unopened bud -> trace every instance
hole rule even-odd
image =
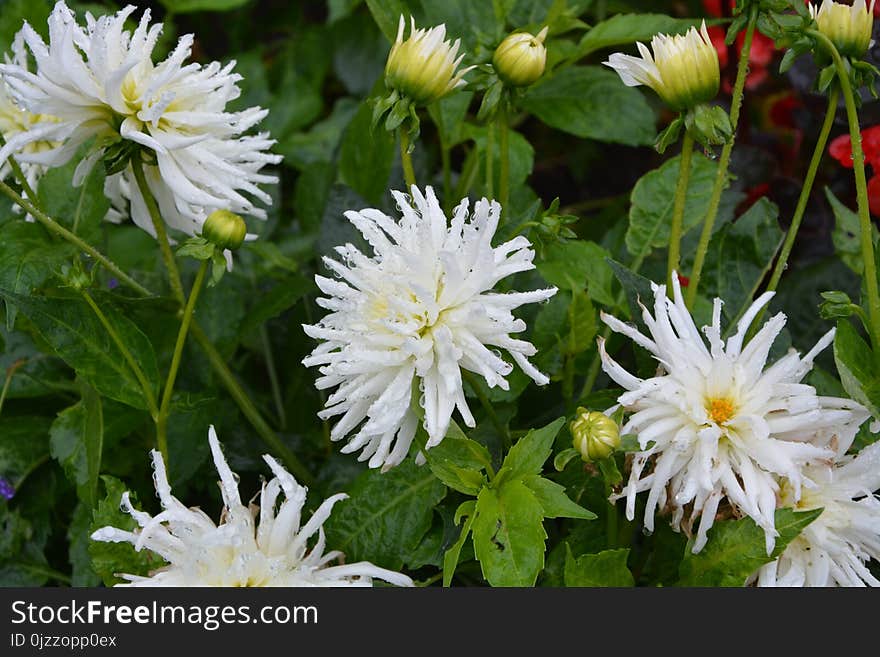
[[[819,31],[831,40],[841,55],[861,59],[866,53],[871,43],[873,24],[873,10],[874,0],[868,6],[864,0],[857,0],[851,5],[836,2],[829,0],[823,0],[821,7],[817,10],[812,3],[809,10],[817,24]]]
[[[245,238],[247,230],[246,223],[239,215],[227,210],[216,210],[209,215],[203,227],[202,237],[222,249],[234,250],[240,247]]]
[[[569,425],[573,440],[573,446],[581,455],[584,461],[598,461],[609,457],[620,444],[620,437],[619,428],[616,422],[603,413],[596,411],[589,411],[582,407],[578,407],[576,417]]]
[[[549,28],[544,27],[537,36],[527,33],[514,33],[505,38],[494,52],[492,63],[499,77],[507,84],[514,87],[522,87],[531,85],[541,77],[545,69],[547,52],[544,42]]]

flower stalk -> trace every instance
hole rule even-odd
[[[730,139],[723,146],[706,216],[695,257],[686,298],[687,308],[692,308],[695,300],[706,256],[720,205],[721,198],[727,183],[730,160],[735,143],[736,133],[742,105],[745,85],[748,75],[749,60],[759,12],[757,6],[753,6],[750,13],[739,61],[731,101],[730,122],[732,131]]]
[[[400,128],[399,133],[401,161],[404,175],[404,180],[408,189],[417,184],[416,180],[411,155],[411,143],[409,134],[406,129]]]
[[[669,247],[667,267],[667,279],[671,290],[672,277],[680,268],[680,247],[683,228],[683,224],[694,144],[694,140],[689,132],[685,132],[682,145],[679,176],[674,199],[673,213],[671,222]]]

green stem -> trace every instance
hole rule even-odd
[[[163,259],[169,276],[169,280],[175,300],[183,307],[186,300],[179,272],[160,211],[153,195],[147,183],[144,172],[144,166],[138,153],[132,159],[131,165],[133,170],[137,185],[147,207],[152,222]]]
[[[162,397],[157,420],[157,439],[159,450],[168,465],[167,425],[173,391],[182,356],[183,350],[192,319],[194,310],[208,268],[209,260],[202,260],[188,299],[184,311]]]
[[[841,90],[845,103],[852,146],[852,151],[858,206],[858,214],[860,222],[860,238],[864,270],[865,286],[867,291],[871,342],[876,363],[880,366],[880,292],[878,288],[877,269],[872,239],[873,227],[870,215],[865,168],[865,159],[862,145],[861,132],[854,94],[846,65],[833,43],[820,32],[812,30],[807,32],[825,46],[834,61]]]
[[[153,296],[151,292],[128,275],[122,269],[93,247],[50,217],[28,200],[23,198],[4,181],[0,181],[0,190],[24,210],[51,232],[72,244],[98,262],[121,282],[127,285],[143,297]]]
[[[678,272],[680,267],[680,246],[691,165],[694,143],[694,139],[689,133],[685,132],[682,147],[678,183],[675,191],[673,214],[671,221],[667,271],[667,280],[670,295],[672,292],[672,280],[673,272]]]
[[[247,394],[238,382],[228,366],[225,360],[195,320],[190,327],[190,332],[202,348],[218,376],[245,416],[257,432],[260,437],[282,460],[290,472],[294,474],[303,485],[311,486],[315,483],[315,479],[288,447],[282,442],[263,418]]]
[[[416,185],[416,180],[410,152],[410,140],[408,132],[404,129],[399,129],[400,143],[400,151],[405,183],[407,188],[407,193],[409,193],[412,187]]]
[[[495,138],[495,126],[494,122],[489,122],[487,126],[487,135],[485,160],[485,186],[487,199],[494,199],[494,160]]]
[[[748,71],[749,58],[759,13],[757,4],[751,10],[741,51],[731,102],[730,120],[732,128],[732,138],[723,146],[708,208],[695,257],[686,295],[687,308],[692,308],[697,292],[705,259],[720,205],[720,201],[727,182],[730,159],[736,140],[736,134]]]
[[[496,430],[502,438],[505,453],[509,450],[512,445],[512,440],[508,428],[501,422],[488,398],[472,373],[462,368],[461,372],[463,380],[467,382],[474,391]]]
[[[7,160],[10,165],[15,178],[19,183],[26,197],[36,203],[36,192],[32,189],[23,172],[20,165],[14,157],[10,155]],[[0,135],[0,149],[6,144],[6,142],[1,132]]]
[[[25,362],[22,358],[13,363],[10,367],[7,368],[6,375],[2,391],[0,391],[0,414],[2,414],[2,410],[5,402],[12,379],[15,373]]]
[[[606,479],[605,486],[605,497],[608,507],[606,510],[607,514],[606,519],[606,531],[607,549],[613,549],[617,547],[619,529],[618,526],[618,513],[616,503],[612,502],[608,499],[613,492],[612,487]]]
[[[264,323],[260,327],[260,334],[268,373],[281,430],[285,430],[287,426],[287,419],[282,396],[280,381],[278,375],[273,352],[268,332]]]
[[[510,212],[508,207],[509,201],[509,179],[510,163],[509,140],[509,129],[507,113],[503,108],[498,112],[497,119],[499,134],[500,162],[499,195],[499,202],[502,208],[502,213],[505,213],[509,218]]]
[[[829,92],[827,112],[803,183],[798,201],[787,233],[774,269],[767,287],[767,291],[775,291],[785,270],[809,200],[819,166],[835,119],[839,96],[839,90],[836,86]],[[760,325],[760,317],[758,317],[753,325]]]
[[[81,289],[80,294],[91,308],[113,342],[119,350],[140,384],[146,402],[154,420],[158,417],[158,412],[155,395],[139,364],[125,344],[114,327],[86,289]]]

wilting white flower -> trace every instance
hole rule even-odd
[[[637,44],[641,58],[614,52],[604,64],[616,70],[625,86],[647,86],[654,90],[671,108],[680,111],[693,108],[698,105],[710,101],[717,95],[720,84],[720,71],[717,52],[711,41],[704,20],[699,31],[693,26],[683,35],[656,34],[651,41],[652,53],[642,42]]]
[[[419,104],[427,104],[438,100],[455,89],[466,84],[462,76],[476,67],[472,66],[456,71],[465,54],[456,57],[460,46],[459,38],[452,44],[445,40],[446,34],[445,24],[427,29],[416,29],[414,19],[411,18],[410,37],[404,41],[405,21],[401,14],[399,21],[399,27],[396,40],[389,54],[385,71],[385,80],[388,87],[397,91]]]
[[[856,0],[851,4],[838,3],[831,0],[823,0],[819,9],[810,2],[809,7],[811,15],[817,24],[819,31],[829,38],[842,55],[860,58],[864,56],[870,46],[873,29],[873,12],[875,0],[871,0],[870,5],[866,4],[865,0]]]
[[[793,499],[787,486],[783,485],[782,505],[792,507],[799,511],[822,508],[822,513],[789,544],[777,560],[765,566],[759,571],[757,582],[759,586],[801,586],[816,587],[839,586],[880,586],[880,582],[865,566],[870,559],[880,560],[880,502],[874,494],[880,487],[880,443],[874,443],[862,449],[858,455],[845,457],[833,466],[819,465],[810,467],[806,473],[816,484],[815,488],[804,488],[799,501]]]
[[[125,30],[125,22],[136,9],[131,5],[113,15],[95,17],[86,13],[86,27],[80,26],[64,2],[58,2],[49,18],[49,45],[26,23],[20,32],[36,63],[35,74],[19,63],[0,65],[0,70],[18,105],[33,113],[53,116],[54,121],[41,121],[11,139],[0,152],[0,161],[38,141],[58,141],[58,146],[30,159],[49,168],[67,163],[82,144],[95,137],[96,148],[79,166],[74,179],[77,185],[111,145],[123,140],[144,147],[149,154],[146,178],[158,201],[176,209],[165,213],[171,226],[192,235],[212,210],[223,209],[264,219],[266,211],[255,206],[252,197],[269,204],[272,198],[257,185],[278,182],[276,177],[260,173],[263,165],[280,162],[280,157],[265,151],[274,143],[264,134],[242,136],[264,118],[268,112],[256,106],[239,112],[226,112],[226,105],[241,94],[236,83],[242,78],[232,72],[234,62],[222,67],[217,61],[205,66],[195,63],[183,64],[192,51],[193,35],[184,35],[167,59],[155,65],[151,57],[162,28],[161,24],[150,25],[150,11],[145,10],[135,31]],[[146,230],[149,223],[131,194],[134,220]]]
[[[513,369],[498,350],[505,349],[524,372],[540,385],[549,382],[526,358],[537,353],[532,343],[509,336],[526,330],[525,322],[514,317],[511,311],[524,304],[546,300],[556,293],[555,288],[518,293],[498,293],[491,291],[500,280],[515,273],[533,269],[534,252],[528,239],[521,235],[493,249],[492,242],[501,210],[500,204],[483,199],[477,202],[471,215],[468,199],[462,200],[448,222],[431,187],[424,194],[413,185],[412,201],[399,192],[392,192],[403,217],[398,222],[375,208],[344,213],[371,246],[374,253],[370,258],[350,243],[336,248],[342,262],[326,257],[322,260],[337,278],[316,277],[317,286],[328,296],[317,301],[330,312],[316,325],[303,326],[308,336],[324,341],[302,362],[307,366],[320,366],[319,389],[337,388],[319,414],[322,419],[342,415],[331,431],[331,439],[340,440],[361,426],[342,451],[346,453],[362,450],[360,460],[369,459],[370,467],[398,465],[406,456],[417,429],[418,417],[412,407],[413,383],[418,382],[428,449],[444,439],[455,407],[469,427],[475,424],[464,395],[462,369],[480,375],[490,387],[508,388],[506,377]]]
[[[33,114],[19,107],[15,102],[10,90],[0,78],[0,133],[7,142],[28,131],[42,121],[49,122],[51,118]],[[43,141],[30,142],[16,157],[27,182],[35,190],[39,177],[45,172],[45,167],[38,163],[31,162],[31,157],[54,147],[54,143]],[[11,52],[4,55],[6,64],[28,69],[29,65],[22,34],[20,32],[13,41]],[[0,180],[5,180],[11,175],[12,169],[7,159],[1,159],[0,164]]]
[[[163,460],[158,451],[152,450],[155,486],[163,511],[154,517],[133,508],[127,492],[123,494],[121,507],[138,522],[139,528],[132,532],[106,526],[93,533],[91,538],[96,541],[132,543],[136,550],[148,549],[169,563],[146,577],[125,574],[121,576],[133,586],[215,586],[238,587],[277,586],[371,586],[374,577],[399,586],[413,586],[412,580],[405,575],[377,567],[369,562],[335,565],[328,565],[344,555],[336,550],[325,554],[325,538],[322,525],[330,515],[333,505],[348,496],[339,493],[326,499],[305,523],[301,524],[307,490],[270,456],[263,456],[275,476],[261,487],[259,508],[242,503],[236,477],[227,464],[212,425],[208,439],[219,477],[224,507],[218,526],[199,508],[188,508],[172,495]],[[310,550],[307,544],[317,532],[317,539]],[[285,498],[278,506],[278,499],[282,492]]]
[[[738,512],[749,516],[764,530],[768,555],[773,549],[776,534],[774,517],[779,489],[776,477],[786,477],[794,500],[800,499],[802,485],[810,482],[802,471],[804,464],[831,460],[835,455],[829,447],[851,442],[859,426],[869,415],[865,409],[851,400],[818,396],[814,388],[800,382],[812,367],[814,358],[833,341],[834,330],[828,332],[803,358],[794,350],[767,367],[768,352],[787,321],[782,312],[774,316],[746,343],[745,338],[752,321],[774,294],[769,292],[760,296],[739,321],[736,332],[724,342],[721,337],[721,299],[715,299],[711,326],[704,327],[707,346],[684,303],[677,277],[673,275],[674,300],[668,300],[665,285],[655,285],[654,315],[643,307],[642,317],[650,335],[644,335],[635,328],[603,313],[605,323],[650,352],[661,364],[656,376],[643,380],[629,373],[607,354],[603,340],[598,343],[604,371],[627,391],[617,400],[629,415],[620,432],[637,434],[641,450],[634,455],[629,480],[624,492],[628,519],[634,519],[636,493],[649,490],[644,519],[647,530],[653,530],[655,510],[669,505],[673,511],[672,526],[679,530],[687,505],[692,505],[686,528],[699,516],[700,522],[692,551],[701,551],[720,504],[725,498]],[[653,467],[643,476],[649,462]]]

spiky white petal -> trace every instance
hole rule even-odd
[[[872,559],[880,561],[880,501],[874,494],[880,487],[880,443],[873,443],[854,456],[846,456],[832,466],[819,465],[809,468],[808,476],[817,485],[813,488],[805,488],[800,500],[792,505],[798,510],[822,508],[822,513],[789,544],[777,560],[763,567],[758,573],[757,582],[759,586],[818,587],[841,586],[880,586],[880,582],[867,567],[867,562]],[[783,496],[783,504],[793,501]]]
[[[789,480],[796,501],[809,480],[802,472],[803,465],[834,459],[833,447],[849,446],[860,424],[869,416],[864,408],[850,400],[817,396],[815,389],[800,382],[811,368],[814,357],[834,338],[831,330],[804,358],[793,350],[767,368],[768,351],[787,320],[781,313],[771,318],[747,343],[745,338],[753,319],[773,295],[764,293],[745,313],[733,335],[724,342],[721,332],[721,299],[715,300],[712,324],[703,328],[704,340],[685,305],[677,278],[673,276],[673,300],[668,299],[665,285],[655,285],[654,315],[644,306],[642,316],[648,335],[610,316],[602,317],[614,331],[624,334],[651,353],[660,365],[657,375],[644,380],[633,375],[616,363],[599,343],[604,372],[626,390],[618,399],[628,416],[620,432],[637,434],[642,450],[634,455],[629,480],[621,496],[626,498],[627,518],[634,519],[636,494],[648,490],[644,520],[647,530],[653,529],[655,511],[668,506],[673,512],[672,525],[678,530],[690,504],[686,529],[699,518],[693,552],[701,551],[721,500],[725,499],[739,513],[749,516],[764,530],[768,555],[773,549],[776,533],[774,520],[780,476]]]
[[[132,543],[136,550],[149,549],[169,563],[146,577],[127,574],[121,575],[132,586],[223,586],[228,587],[371,586],[374,577],[398,586],[413,586],[412,580],[406,575],[380,568],[368,562],[329,565],[343,556],[340,552],[325,553],[324,523],[330,515],[332,506],[348,496],[339,493],[325,500],[303,525],[302,516],[307,490],[270,456],[263,456],[275,476],[261,487],[259,508],[243,502],[239,494],[237,478],[228,465],[212,425],[208,438],[214,462],[219,476],[224,509],[217,525],[198,508],[188,508],[172,495],[161,454],[153,449],[154,481],[163,511],[155,517],[133,508],[127,492],[123,495],[122,508],[136,520],[140,528],[130,532],[109,526],[98,529],[90,536],[95,541]],[[317,535],[311,549],[307,544]]]
[[[227,112],[226,105],[241,95],[237,83],[242,77],[231,71],[235,65],[185,63],[191,54],[193,35],[184,35],[166,59],[155,64],[151,57],[163,26],[150,23],[150,11],[145,10],[134,32],[124,26],[136,9],[129,5],[114,15],[94,17],[87,13],[85,26],[80,25],[64,1],[58,2],[49,18],[49,45],[26,23],[20,32],[36,63],[36,73],[17,63],[0,64],[0,71],[17,103],[29,112],[55,117],[52,122],[41,122],[12,138],[0,152],[0,162],[37,141],[54,141],[59,144],[30,160],[48,167],[64,165],[87,140],[95,138],[97,151],[78,168],[77,178],[81,180],[101,155],[104,148],[120,139],[134,142],[149,150],[155,162],[149,164],[147,176],[153,190],[160,184],[164,189],[157,194],[172,198],[181,221],[171,226],[192,235],[211,211],[220,208],[265,219],[265,211],[254,202],[271,203],[271,198],[259,185],[277,182],[277,177],[260,172],[265,165],[279,162],[281,157],[267,152],[274,142],[265,134],[245,135],[266,116],[267,111],[255,106],[239,112]]]
[[[476,203],[471,214],[468,198],[461,201],[449,222],[430,186],[423,193],[413,185],[411,199],[398,192],[393,192],[402,216],[399,222],[373,208],[345,214],[374,251],[370,257],[350,243],[335,248],[341,259],[323,258],[333,277],[316,276],[317,285],[326,296],[317,302],[330,312],[316,324],[303,326],[307,335],[322,341],[303,362],[307,366],[319,366],[318,389],[334,389],[319,417],[340,417],[330,433],[333,440],[349,439],[342,452],[361,451],[360,461],[369,459],[370,467],[392,467],[405,459],[419,423],[411,405],[413,382],[418,382],[428,449],[444,439],[456,407],[466,425],[475,426],[463,389],[462,370],[481,376],[490,387],[508,388],[507,376],[514,367],[501,356],[501,349],[507,352],[525,373],[541,386],[549,380],[527,360],[537,352],[532,343],[510,336],[527,328],[511,311],[524,304],[550,299],[556,288],[505,294],[493,292],[494,286],[504,277],[534,268],[532,244],[522,235],[493,248],[492,243],[501,211],[500,204],[483,199]]]

